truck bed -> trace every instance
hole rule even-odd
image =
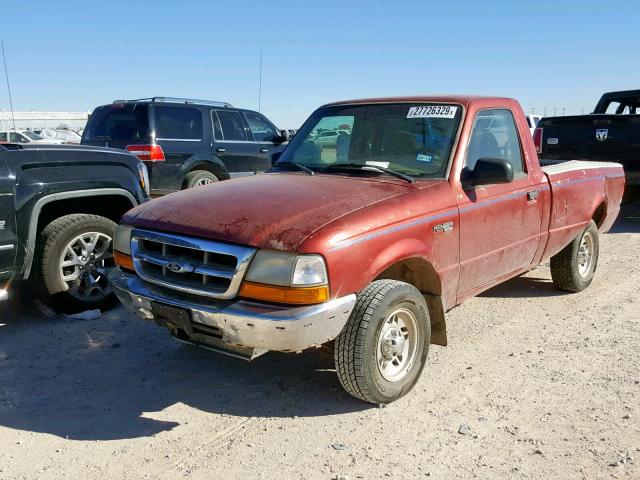
[[[558,252],[566,243],[563,239],[577,235],[585,226],[584,211],[596,212],[595,220],[600,232],[606,232],[611,227],[620,209],[620,199],[624,190],[624,172],[620,164],[612,162],[604,162],[569,160],[546,165],[541,168],[549,180],[552,203],[549,224],[549,238],[544,257],[548,258]]]

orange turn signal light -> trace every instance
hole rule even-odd
[[[240,292],[240,296],[246,298],[267,301],[277,303],[306,305],[322,303],[329,300],[329,290],[327,285],[308,287],[288,287],[248,282],[243,282]]]
[[[114,258],[116,264],[122,268],[127,270],[134,271],[134,267],[132,257],[128,255],[126,255],[114,250],[113,254]]]

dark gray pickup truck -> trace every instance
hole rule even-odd
[[[113,266],[112,241],[117,222],[126,211],[148,199],[148,177],[145,165],[131,154],[113,149],[93,147],[52,145],[27,145],[8,144],[0,146],[0,300],[8,299],[10,286],[16,281],[29,280],[34,284],[36,293],[57,311],[71,312],[94,308],[105,308],[116,302],[107,281],[107,271]]]
[[[605,93],[598,102],[593,113],[579,116],[547,117],[543,118],[534,133],[534,141],[542,159],[553,161],[574,159],[617,162],[622,164],[625,172],[627,186],[633,186],[636,191],[640,185],[640,89]]]

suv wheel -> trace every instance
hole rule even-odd
[[[103,309],[113,306],[116,302],[115,296],[112,292],[108,282],[108,272],[115,266],[112,250],[112,241],[117,225],[109,219],[100,216],[84,214],[72,214],[58,218],[45,227],[39,240],[36,262],[36,271],[34,279],[44,301],[58,311],[69,313],[98,308]]]
[[[425,365],[431,336],[430,319],[427,306],[423,296],[415,287],[403,282],[392,280],[379,280],[372,283],[358,295],[356,305],[346,325],[335,341],[334,356],[336,368],[340,382],[347,392],[355,397],[371,403],[388,403],[398,399],[410,391],[417,381]]]
[[[218,182],[219,180],[214,174],[208,171],[201,170],[197,170],[188,173],[186,177],[185,184],[185,188],[190,188],[212,184]]]

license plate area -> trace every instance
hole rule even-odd
[[[187,309],[156,302],[152,302],[151,304],[156,321],[165,325],[176,328],[180,328],[186,331],[190,331],[191,317],[191,313]]]

